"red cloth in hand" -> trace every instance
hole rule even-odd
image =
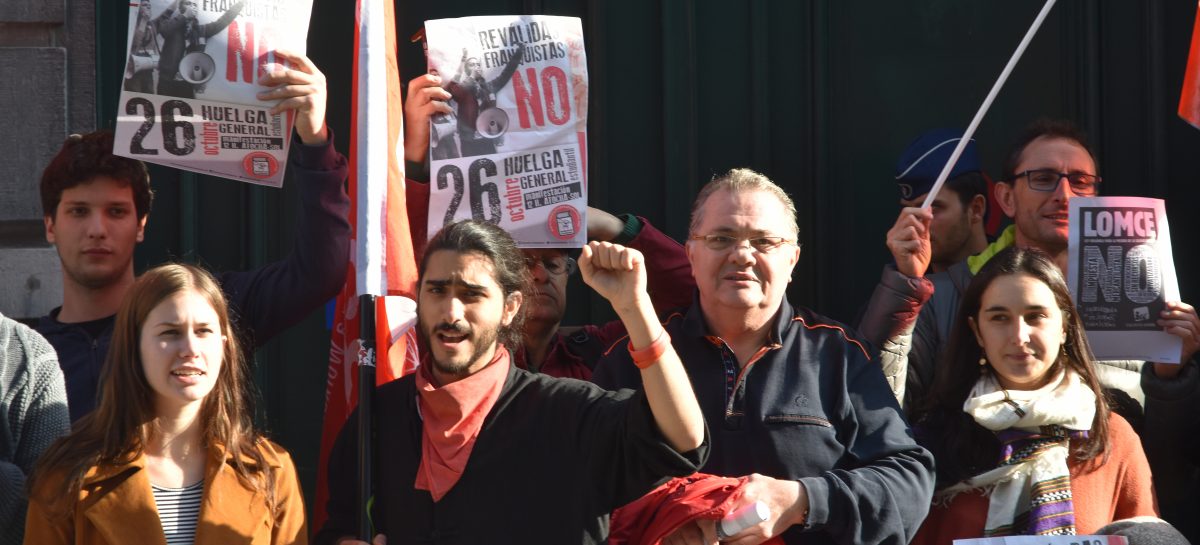
[[[611,517],[609,545],[658,545],[665,538],[686,524],[697,519],[721,519],[733,510],[741,498],[746,477],[734,478],[697,473],[687,477],[674,478],[640,498],[614,511]],[[764,545],[783,545],[782,539],[778,536],[766,541]]]

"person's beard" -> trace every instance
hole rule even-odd
[[[444,322],[432,327],[428,327],[418,321],[418,330],[423,347],[429,355],[429,360],[440,373],[456,376],[462,376],[492,348],[497,345],[498,333],[497,328],[474,329],[463,323],[450,324]],[[473,349],[469,359],[464,362],[448,362],[440,361],[431,346],[431,337],[439,331],[445,331],[457,335],[468,335],[464,341],[472,342]]]
[[[965,250],[967,246],[971,241],[972,229],[968,214],[965,209],[953,229],[943,235],[950,235],[935,241],[931,241],[931,262],[946,267],[953,265],[971,254]]]

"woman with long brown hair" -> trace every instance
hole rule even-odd
[[[26,524],[26,542],[41,544],[209,543],[238,544],[302,544],[307,542],[302,497],[291,459],[284,449],[260,436],[252,424],[248,375],[221,289],[207,272],[189,265],[170,264],[154,268],[138,278],[120,307],[104,368],[98,409],[78,421],[71,434],[55,443],[41,459],[31,485],[30,506]]]
[[[1093,368],[1092,354],[1063,277],[1052,261],[1038,250],[1012,248],[993,256],[974,278],[964,296],[933,391],[913,416],[919,442],[936,456],[937,486],[932,510],[912,544],[944,544],[956,539],[996,535],[1047,534],[1088,534],[1115,520],[1156,514],[1150,470],[1137,435],[1124,419],[1110,410]]]

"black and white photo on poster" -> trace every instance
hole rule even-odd
[[[293,123],[292,114],[270,114],[273,103],[257,100],[257,93],[266,89],[258,84],[259,78],[287,63],[274,57],[277,47],[304,53],[312,0],[143,0],[130,3],[128,47],[117,119],[115,154],[192,171],[276,187],[282,184]]]
[[[578,247],[586,243],[587,169],[586,125],[588,84],[581,23],[577,18],[545,16],[486,16],[426,21],[425,26],[429,71],[443,77],[443,86],[450,95],[451,114],[435,116],[430,122],[431,192],[428,228],[431,235],[450,222],[470,218],[494,223],[508,230],[522,247]]]

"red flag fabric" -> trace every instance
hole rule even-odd
[[[1180,117],[1196,128],[1200,129],[1200,6],[1199,4],[1194,25],[1185,75],[1182,87],[1178,113]]]
[[[403,150],[403,116],[393,2],[384,0],[357,0],[352,99],[349,193],[352,197],[350,219],[354,229],[353,253],[345,285],[337,301],[332,334],[315,508],[310,528],[319,530],[326,517],[328,457],[333,444],[349,414],[354,410],[358,399],[357,366],[360,357],[359,322],[359,294],[375,295],[377,386],[414,371],[419,360],[414,336],[416,267],[409,224],[406,213]]]

